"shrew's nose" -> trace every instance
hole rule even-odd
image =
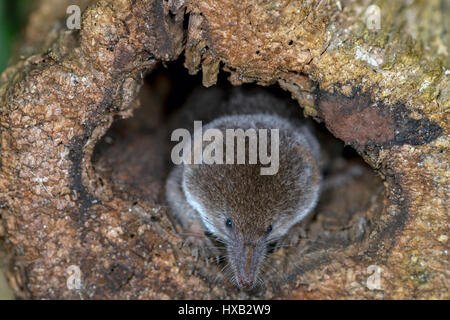
[[[248,277],[239,276],[238,279],[238,283],[241,288],[249,288],[253,287],[253,280]]]
[[[241,269],[237,278],[239,285],[240,286],[244,288],[248,287],[252,287],[254,283],[254,249],[255,249],[253,245],[245,245],[243,249],[243,264],[240,269]]]

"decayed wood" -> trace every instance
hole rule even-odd
[[[448,158],[449,58],[447,45],[450,41],[447,1],[379,1],[381,30],[369,30],[363,18],[370,1],[264,1],[202,0],[182,1],[119,0],[81,1],[81,6],[89,5],[83,14],[81,31],[67,32],[62,22],[66,10],[51,0],[44,0],[33,15],[26,33],[22,54],[0,77],[0,126],[1,130],[0,199],[3,223],[9,251],[14,255],[8,278],[18,296],[37,298],[214,298],[241,297],[233,287],[212,285],[207,275],[211,266],[199,267],[180,247],[181,241],[161,206],[124,199],[116,195],[110,186],[102,184],[91,162],[94,147],[112,123],[115,116],[131,117],[143,76],[161,62],[175,61],[184,51],[186,67],[190,73],[203,72],[204,86],[214,85],[220,68],[230,73],[229,80],[236,85],[249,82],[265,85],[277,83],[297,100],[306,114],[324,122],[334,135],[352,145],[385,180],[386,194],[380,202],[382,210],[374,216],[374,226],[365,238],[344,249],[333,252],[331,260],[322,259],[275,293],[269,289],[262,294],[266,297],[312,298],[448,298]],[[365,285],[369,265],[382,267],[382,290],[371,290]],[[67,285],[68,267],[79,266],[83,274],[81,290],[70,290]],[[183,25],[183,19],[190,19],[187,31]],[[47,33],[35,38],[36,29]]]

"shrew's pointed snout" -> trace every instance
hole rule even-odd
[[[238,286],[242,289],[251,289],[255,286],[255,282],[259,267],[260,253],[257,245],[251,243],[247,243],[242,245],[240,249],[236,251],[237,255],[235,258],[236,264],[236,278]]]
[[[238,282],[240,287],[244,288],[253,287],[254,281],[254,272],[252,272],[254,261],[254,246],[250,245],[247,245],[243,247],[243,259],[242,263],[240,267],[240,271],[237,277]]]

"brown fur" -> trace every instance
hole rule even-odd
[[[241,287],[253,287],[258,277],[260,267],[266,255],[268,243],[275,241],[285,235],[292,226],[304,218],[315,206],[319,192],[321,180],[318,164],[319,150],[318,143],[306,127],[292,122],[269,112],[260,113],[261,108],[256,108],[256,114],[247,113],[243,115],[219,117],[203,128],[216,128],[225,133],[225,129],[241,128],[245,130],[249,128],[262,129],[280,129],[279,170],[275,175],[260,175],[261,164],[182,165],[174,169],[167,183],[167,198],[170,206],[185,228],[198,233],[199,224],[204,225],[215,236],[226,244],[228,260],[234,272],[237,285]],[[274,98],[264,100],[260,94],[257,99],[241,94],[242,104],[248,106],[260,104],[269,101],[273,104]],[[232,222],[232,227],[227,226],[228,219]],[[233,104],[237,107],[238,103],[234,100]],[[272,108],[281,106],[276,104]]]

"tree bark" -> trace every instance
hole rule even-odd
[[[111,186],[100,181],[101,176],[92,165],[93,149],[117,117],[130,117],[138,106],[136,102],[144,75],[152,71],[159,62],[168,63],[185,54],[185,67],[192,75],[202,70],[204,86],[216,84],[219,69],[230,73],[229,80],[234,86],[253,81],[264,86],[277,83],[292,94],[307,115],[323,122],[336,137],[353,146],[369,165],[383,176],[386,192],[379,200],[381,209],[373,217],[373,227],[362,239],[319,258],[276,290],[268,289],[260,294],[267,298],[448,298],[448,235],[449,57],[448,51],[450,6],[446,0],[354,1],[168,0],[119,0],[79,1],[41,0],[26,30],[20,52],[0,78],[0,127],[1,131],[0,194],[1,221],[8,250],[12,257],[8,278],[17,296],[28,298],[240,298],[244,296],[232,287],[216,285],[203,276],[214,271],[214,266],[201,265],[180,248],[182,240],[167,217],[164,206],[118,196]],[[83,8],[81,31],[68,31],[65,26],[65,4],[76,2]],[[369,27],[365,15],[370,4],[380,8],[380,29]],[[375,290],[366,284],[373,264],[381,268],[381,287]],[[80,290],[70,289],[71,266],[79,267],[82,275]],[[273,259],[283,259],[281,252]]]

